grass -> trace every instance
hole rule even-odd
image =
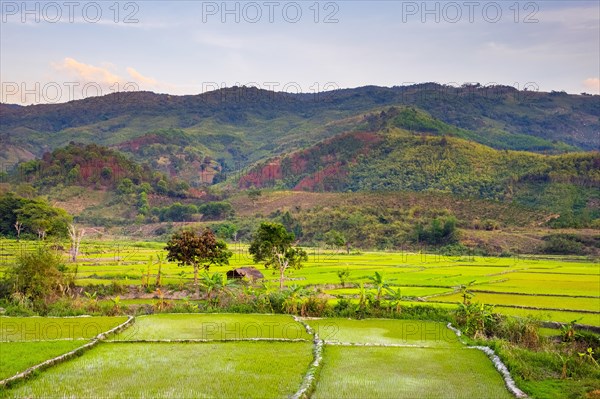
[[[13,398],[84,397],[139,398],[201,398],[220,397],[275,398],[288,397],[296,391],[312,358],[311,343],[297,343],[251,342],[229,343],[188,343],[152,344],[128,343],[103,344],[88,352],[81,357],[48,370],[37,378],[6,392],[3,396]]]
[[[357,320],[334,318],[323,319],[305,320],[318,334],[320,338],[327,341],[347,343],[363,343],[409,345],[433,347],[458,347],[462,346],[454,333],[442,323],[406,320],[395,320],[375,319]]]
[[[127,320],[127,317],[106,317],[79,317],[63,318],[41,317],[0,317],[0,341],[41,341],[64,340],[85,340],[90,339],[121,324]]]
[[[479,293],[473,300],[498,305],[496,309],[499,313],[515,314],[519,311],[509,305],[530,306],[565,310],[549,312],[553,321],[569,321],[580,317],[584,323],[600,326],[598,315],[582,313],[576,310],[599,311],[600,271],[597,264],[582,257],[534,256],[491,257],[471,256],[445,256],[437,254],[396,252],[370,252],[346,254],[342,251],[331,251],[320,248],[307,248],[309,259],[301,270],[288,270],[286,286],[297,285],[341,296],[357,296],[356,284],[365,283],[366,288],[372,290],[367,277],[372,276],[375,271],[382,273],[392,288],[400,288],[403,296],[407,299],[452,292],[460,286],[474,282],[471,289],[495,292],[499,294]],[[150,281],[154,282],[158,268],[157,255],[165,256],[164,242],[120,241],[87,239],[82,243],[76,282],[80,286],[97,285],[109,285],[115,282],[125,285],[142,285],[143,275],[148,272],[148,260],[153,259],[150,268]],[[246,244],[235,243],[229,246],[234,253],[230,266],[212,267],[210,272],[223,273],[234,267],[255,266],[264,273],[267,286],[275,290],[278,284],[277,277],[271,270],[265,270],[263,265],[254,265]],[[13,259],[16,253],[35,249],[37,242],[0,239],[0,276]],[[162,262],[162,283],[180,287],[191,282],[193,277],[191,268],[182,268],[171,262]],[[347,268],[350,272],[347,288],[342,288],[337,273]],[[458,302],[458,296],[433,296],[430,301]],[[538,297],[510,294],[553,294],[558,293],[572,297]],[[587,296],[590,298],[570,298],[577,296]],[[575,311],[566,316],[566,310]],[[66,241],[62,246],[68,248]]]
[[[39,341],[37,342],[4,342],[0,343],[0,379],[8,378],[16,374],[44,361],[66,353],[85,344],[80,341]]]
[[[588,361],[577,356],[567,356],[547,347],[532,351],[517,347],[501,341],[496,346],[497,353],[502,356],[512,375],[519,387],[530,394],[533,399],[556,399],[595,398],[595,396],[586,394],[591,391],[600,391],[600,369]]]
[[[577,323],[596,326],[600,326],[600,314],[581,313],[566,311],[556,311],[524,309],[509,307],[495,306],[494,310],[502,314],[524,317],[531,316],[542,321],[553,321],[565,323],[568,323],[574,320],[578,320]]]
[[[115,340],[121,340],[128,341],[132,340],[199,339],[221,340],[232,339],[266,338],[304,339],[309,340],[313,337],[307,333],[304,327],[290,316],[280,315],[215,314],[214,314],[160,314],[149,316],[137,317],[134,326],[115,336]]]
[[[314,398],[451,398],[497,398],[508,399],[513,397],[505,388],[503,380],[483,353],[477,350],[461,349],[436,349],[353,347],[326,346],[324,353],[324,362],[315,393]]]
[[[534,307],[542,309],[562,309],[591,311],[600,313],[600,298],[589,298],[567,297],[522,295],[502,294],[478,293],[473,297],[472,301],[488,304],[524,306]],[[435,297],[433,301],[449,302],[453,302],[457,303],[462,301],[461,293],[452,295]]]

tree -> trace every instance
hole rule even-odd
[[[234,210],[231,204],[227,202],[211,202],[200,205],[197,211],[203,215],[203,220],[214,220],[223,219],[234,215]]]
[[[232,240],[237,241],[237,235],[239,230],[238,226],[233,223],[225,222],[213,227],[217,236],[223,239]]]
[[[83,237],[85,233],[85,229],[77,229],[73,223],[68,226],[68,231],[70,239],[71,244],[70,249],[70,253],[72,262],[76,262],[79,251],[80,244]]]
[[[329,230],[324,236],[326,246],[327,245],[334,248],[340,248],[346,245],[347,240],[346,239],[344,235],[340,232],[336,230]]]
[[[119,183],[117,187],[117,192],[122,195],[126,195],[130,194],[134,192],[134,185],[131,179],[127,178],[123,178]]]
[[[253,257],[254,263],[263,262],[266,268],[275,268],[279,270],[280,278],[280,290],[283,290],[283,284],[286,270],[289,268],[298,269],[302,267],[302,262],[308,260],[308,256],[304,250],[298,247],[293,247],[295,237],[293,233],[289,233],[282,224],[276,223],[262,222],[254,236],[253,240],[249,248],[249,252]]]
[[[218,265],[229,264],[229,259],[232,255],[232,252],[228,250],[225,242],[217,239],[213,232],[206,228],[199,236],[195,231],[186,230],[175,233],[167,243],[165,248],[168,252],[167,256],[167,260],[176,262],[181,266],[193,266],[194,272],[194,286],[196,290],[196,296],[199,297],[198,275],[199,267],[202,265],[206,271],[212,265]]]
[[[72,222],[72,218],[65,210],[58,208],[52,208],[49,204],[42,200],[35,200],[28,203],[16,211],[18,218],[28,230],[37,234],[40,239],[43,239],[47,234],[62,237],[66,237],[68,233],[68,225]]]
[[[434,218],[429,225],[424,225],[420,222],[415,226],[414,233],[415,240],[419,243],[422,242],[432,245],[445,245],[458,242],[457,221],[453,215],[446,218]]]

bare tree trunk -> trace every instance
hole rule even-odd
[[[194,266],[194,281],[195,293],[198,300],[200,297],[198,281],[198,269],[199,267],[196,263]]]
[[[161,274],[162,262],[159,261],[158,271],[157,276],[156,283],[156,287],[161,287]]]
[[[79,251],[80,244],[81,240],[85,233],[85,229],[76,230],[76,226],[72,224],[68,226],[68,232],[70,237],[71,243],[70,253],[72,262],[76,262]]]
[[[281,292],[284,288],[284,275],[288,265],[288,261],[283,259],[284,258],[282,254],[278,254],[278,258],[280,274],[280,290]]]
[[[17,241],[21,240],[20,239],[20,234],[23,226],[21,222],[17,220],[14,226],[16,230],[17,234]]]

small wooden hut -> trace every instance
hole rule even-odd
[[[246,278],[252,281],[258,280],[264,278],[263,274],[260,271],[253,267],[242,267],[231,270],[227,272],[227,278],[238,279]]]

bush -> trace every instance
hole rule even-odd
[[[232,205],[228,202],[211,202],[200,205],[198,208],[198,212],[202,214],[204,220],[216,220],[225,219],[229,217],[234,215],[234,211]]]
[[[431,245],[443,245],[452,244],[458,242],[457,221],[454,216],[443,218],[439,217],[431,220],[429,224],[417,223],[414,229],[414,240],[418,243],[423,243]]]
[[[25,300],[32,301],[35,310],[42,309],[66,292],[67,286],[67,281],[62,271],[67,269],[62,263],[61,256],[57,253],[52,251],[45,247],[41,246],[31,253],[23,253],[17,257],[16,264],[9,268],[6,273],[6,280],[12,289],[12,296],[16,295]]]
[[[584,255],[586,251],[585,245],[579,241],[577,236],[566,234],[557,234],[544,237],[545,243],[542,249],[542,252],[548,254],[563,254]]]

